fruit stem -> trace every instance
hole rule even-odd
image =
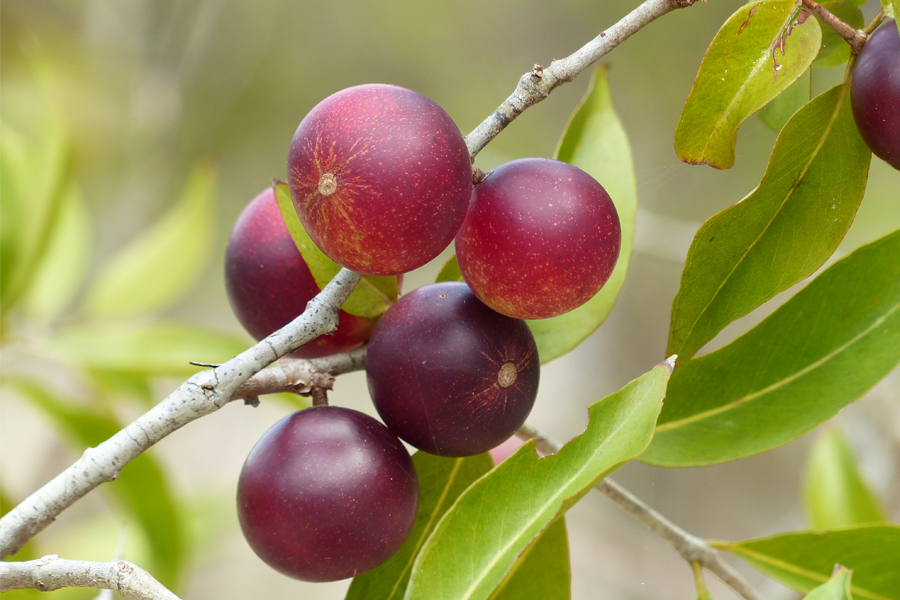
[[[327,396],[327,389],[320,387],[313,387],[311,391],[312,403],[312,407],[327,407],[329,404]]]
[[[854,28],[847,23],[836,16],[814,0],[802,0],[803,5],[810,10],[844,39],[850,46],[853,53],[858,54],[866,42],[867,37],[866,34]]]

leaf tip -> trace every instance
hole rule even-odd
[[[670,374],[673,373],[676,363],[678,356],[677,354],[673,354],[663,361],[657,364],[660,366],[664,366],[668,369]]]

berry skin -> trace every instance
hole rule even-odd
[[[526,323],[496,313],[478,300],[464,283],[450,282],[425,286],[405,295],[384,314],[370,341],[367,356],[367,377],[370,393],[380,417],[394,433],[415,447],[430,453],[446,456],[467,456],[487,451],[508,439],[523,424],[533,405],[537,393],[540,367],[534,339]]]
[[[862,137],[873,153],[896,169],[900,170],[900,35],[894,20],[887,20],[869,38],[859,55],[854,67],[851,85],[851,106],[857,127]]]
[[[402,443],[380,423],[363,413],[338,407],[315,407],[287,416],[273,426],[259,441],[248,456],[240,475],[237,494],[238,516],[243,533],[254,552],[271,567],[290,577],[313,582],[333,581],[355,576],[385,562],[403,545],[414,523],[418,505],[418,482],[412,462]]]
[[[469,212],[456,238],[456,252],[462,275],[477,297],[494,310],[512,317],[524,319],[543,319],[566,313],[585,303],[597,293],[609,278],[617,261],[621,242],[620,224],[614,204],[602,186],[586,173],[566,163],[548,159],[531,158],[512,161],[497,168],[475,187]]]
[[[437,256],[452,240],[464,218],[472,191],[472,169],[464,138],[451,118],[435,102],[411,90],[389,85],[371,84],[345,89],[323,100],[302,120],[292,140],[288,160],[288,175],[292,199],[302,224],[322,251],[339,265],[368,275],[395,275],[418,268]]]
[[[282,327],[301,314],[310,300],[320,291],[307,265],[295,244],[281,216],[273,189],[268,188],[255,197],[244,210],[235,224],[226,250],[225,269],[226,290],[233,312],[244,327],[255,339],[260,340]],[[299,358],[314,358],[351,350],[360,346],[369,338],[377,320],[354,316],[342,310],[339,314],[339,325],[334,334],[319,336],[290,355]]]

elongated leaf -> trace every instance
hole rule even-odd
[[[404,596],[415,558],[440,519],[465,489],[494,466],[489,454],[482,454],[464,458],[451,458],[441,457],[418,451],[412,458],[419,481],[419,506],[413,530],[401,549],[388,561],[375,569],[354,578],[346,596],[347,600],[398,600]]]
[[[155,564],[150,567],[156,578],[169,587],[176,585],[184,566],[185,548],[181,517],[169,489],[164,472],[150,454],[144,453],[132,461],[125,467],[117,480],[104,486],[117,496],[125,511],[140,524],[146,535],[150,544]],[[77,403],[60,399],[32,382],[17,379],[14,383],[19,390],[44,411],[82,447],[95,446],[113,435],[121,429],[121,425],[112,418],[95,411],[80,407]]]
[[[820,20],[820,26],[822,30],[822,39],[821,48],[817,57],[812,67],[834,67],[846,64],[851,54],[850,46],[842,37],[829,26]],[[851,3],[841,0],[821,3],[824,8],[848,24],[857,29],[862,29],[865,24],[864,16],[858,7]]]
[[[719,31],[706,53],[676,129],[675,148],[680,160],[694,164],[706,164],[723,170],[733,166],[737,131],[741,123],[784,90],[804,72],[814,59],[821,43],[821,28],[806,10],[795,16],[797,5],[791,0],[762,0],[747,4],[732,15]]]
[[[339,272],[341,267],[325,255],[311,240],[300,222],[291,201],[288,185],[282,182],[274,185],[279,208],[286,225],[320,289],[324,287]],[[368,318],[376,318],[385,312],[398,298],[398,288],[397,277],[392,276],[384,277],[365,275],[343,306],[343,310],[351,314]]]
[[[626,133],[616,114],[611,100],[605,64],[595,70],[588,92],[571,118],[556,150],[556,158],[580,168],[599,182],[609,194],[617,209],[622,233],[620,254],[615,268],[603,288],[587,303],[569,313],[548,319],[529,321],[529,325],[535,337],[541,362],[545,363],[572,350],[601,325],[611,310],[625,278],[633,246],[635,218],[637,207],[636,185],[630,146]]]
[[[89,314],[103,317],[132,315],[161,310],[178,300],[194,282],[199,273],[204,269],[212,248],[215,216],[214,202],[218,176],[217,169],[209,162],[200,162],[193,171],[178,202],[154,224],[115,256],[102,269],[89,291],[86,302]]]
[[[695,466],[719,463],[768,450],[797,437],[832,417],[841,407],[857,399],[900,363],[900,230],[855,251],[829,268],[759,325],[724,348],[684,364],[675,371],[652,443],[640,460],[662,466]]]
[[[70,180],[71,147],[64,109],[58,99],[58,82],[52,69],[44,60],[36,58],[31,65],[39,95],[35,100],[39,117],[37,123],[26,125],[22,132],[3,123],[2,132],[3,143],[0,147],[0,176],[2,180],[3,201],[0,205],[0,233],[2,237],[0,259],[0,310],[5,314],[29,287],[37,264],[43,257],[58,213],[59,204]]]
[[[826,531],[804,531],[781,534],[770,537],[737,542],[710,541],[714,547],[731,552],[765,573],[802,592],[806,592],[829,580],[835,565],[841,565],[853,570],[852,593],[857,599],[884,600],[900,600],[900,534],[900,526],[893,524],[870,524]]]
[[[582,435],[569,442],[557,455],[538,458],[533,442],[529,442],[466,490],[440,522],[416,559],[405,598],[411,600],[485,599],[501,583],[521,553],[538,534],[582,497],[604,476],[640,452],[650,440],[670,372],[667,364],[661,365],[591,407],[588,427]]]
[[[779,136],[761,185],[744,200],[709,219],[696,234],[687,257],[680,288],[673,304],[668,354],[678,354],[680,362],[686,361],[728,324],[814,272],[832,255],[849,228],[864,194],[871,154],[859,135],[850,108],[849,85],[835,87],[815,98],[792,117]]]
[[[811,448],[807,462],[803,494],[807,517],[811,526],[817,530],[887,520],[874,495],[862,479],[853,453],[844,437],[839,430],[832,428],[820,433]]]
[[[36,267],[36,272],[24,298],[24,303],[31,314],[51,319],[59,316],[69,306],[82,283],[90,258],[91,223],[87,208],[79,190],[72,183],[61,197],[58,216],[55,221],[53,230],[48,239],[47,247],[42,260]]]
[[[851,581],[852,571],[840,566],[834,573],[829,581],[814,589],[810,593],[804,597],[804,600],[852,600],[851,585]]]
[[[85,367],[102,370],[149,375],[187,375],[198,371],[201,367],[191,366],[190,361],[217,364],[224,362],[247,348],[249,344],[241,337],[198,327],[169,323],[161,323],[153,325],[92,325],[74,326],[61,330],[48,340],[48,348],[61,353]]]
[[[811,70],[807,69],[798,79],[774,99],[756,113],[766,126],[779,133],[789,119],[810,100],[811,92]]]
[[[538,598],[542,600],[569,600],[571,596],[570,586],[571,582],[568,541],[564,516],[555,521],[534,540],[521,554],[512,569],[491,596],[489,600],[532,600]]]

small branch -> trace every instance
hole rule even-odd
[[[847,23],[836,16],[814,0],[802,0],[803,5],[809,9],[836,32],[850,45],[851,49],[854,54],[859,54],[866,42],[867,38],[866,34],[861,31],[855,29]]]
[[[688,563],[696,562],[716,575],[746,600],[764,600],[737,571],[723,561],[719,553],[702,539],[680,528],[618,484],[608,478],[595,485],[596,489],[611,499],[630,515],[643,524],[653,533],[668,541]],[[562,445],[534,427],[526,423],[515,434],[523,440],[535,439],[537,450],[545,454],[555,454],[559,452]]]
[[[548,67],[535,66],[532,70],[521,77],[516,89],[496,110],[465,138],[472,159],[511,122],[529,107],[545,99],[556,87],[573,80],[591,65],[649,23],[671,11],[693,5],[698,0],[646,0],[622,19],[568,57],[552,61]]]
[[[260,395],[282,392],[291,392],[301,394],[308,394],[315,388],[332,390],[336,375],[364,369],[366,356],[366,346],[352,351],[315,359],[304,359],[284,358],[253,376],[241,385],[232,396],[230,400],[247,400],[252,401]]]
[[[305,312],[289,324],[231,360],[213,369],[197,373],[156,406],[97,447],[87,449],[80,459],[0,519],[0,559],[16,552],[31,538],[50,524],[61,512],[102,483],[116,479],[124,466],[166,436],[192,421],[216,411],[229,402],[245,381],[279,358],[295,350],[305,343],[336,328],[339,308],[360,281],[361,275],[343,268],[334,279],[309,303]]]
[[[127,561],[109,562],[96,562],[65,560],[56,555],[50,555],[39,559],[26,562],[0,562],[0,592],[7,592],[11,590],[32,588],[46,592],[68,587],[81,587],[114,590],[123,596],[137,600],[179,600],[177,596],[162,585],[145,570]]]

